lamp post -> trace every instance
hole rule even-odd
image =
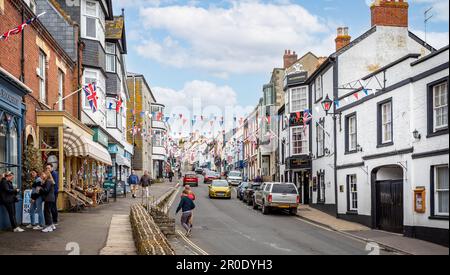
[[[325,99],[321,102],[321,104],[327,116],[331,115],[333,119],[334,129],[334,167],[335,195],[336,213],[336,217],[339,217],[338,210],[338,203],[337,184],[337,168],[336,170],[337,164],[337,128],[336,121],[338,116],[341,117],[342,113],[336,111],[337,107],[334,103],[330,98],[328,94]],[[334,113],[330,113],[330,111],[333,106],[334,108]]]

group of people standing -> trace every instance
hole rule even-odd
[[[36,169],[31,170],[32,184],[31,202],[30,213],[31,222],[27,227],[28,229],[39,230],[45,233],[53,232],[58,224],[58,216],[57,201],[59,189],[58,187],[59,177],[57,172],[53,168],[53,164],[46,164],[44,171],[39,171]],[[21,190],[13,187],[14,173],[9,171],[1,176],[0,187],[0,206],[3,206],[7,211],[13,232],[24,232],[25,230],[20,227],[16,219],[16,205],[19,201],[17,197]],[[38,214],[38,220],[34,217]]]

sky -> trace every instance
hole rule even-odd
[[[255,106],[262,95],[262,86],[269,82],[273,68],[282,67],[284,50],[289,49],[297,52],[300,56],[309,51],[319,56],[330,56],[335,46],[336,27],[349,26],[351,37],[356,38],[370,28],[370,0],[215,0],[211,1],[197,0],[113,0],[114,11],[116,15],[121,13],[121,8],[125,9],[128,50],[127,63],[128,71],[144,74],[157,100],[167,106],[166,112],[170,114],[184,114],[185,120],[189,121],[202,115],[209,116],[203,109],[210,107],[215,116],[237,117],[224,111],[225,106],[241,106],[238,110],[238,119]],[[424,11],[431,7],[433,16],[428,25],[428,42],[437,49],[449,44],[449,0],[409,0],[410,30],[420,37],[424,37]],[[190,124],[185,121],[180,124]]]

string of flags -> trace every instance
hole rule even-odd
[[[3,41],[7,41],[8,40],[10,36],[19,34],[24,30],[26,26],[30,25],[40,17],[44,15],[47,12],[44,12],[40,14],[27,20],[18,26],[14,28],[9,30],[0,36],[0,41],[5,40]]]

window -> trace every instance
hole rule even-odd
[[[307,109],[308,109],[308,94],[307,87],[299,87],[301,88],[297,88],[291,89],[291,112],[301,112]]]
[[[152,143],[154,147],[163,147],[162,132],[159,130],[154,130],[153,132]]]
[[[44,52],[40,51],[39,54],[39,70],[38,68],[39,74],[38,76],[39,80],[39,98],[41,102],[47,103],[46,84],[46,56]]]
[[[36,7],[37,9],[36,1],[34,0],[30,0],[29,2],[29,6],[32,11],[36,14]]]
[[[434,169],[434,214],[441,216],[449,216],[449,165],[444,165],[442,166],[436,166]]]
[[[275,103],[274,94],[274,88],[273,84],[268,84],[270,85],[265,85],[263,89],[264,99],[264,104],[265,106],[269,105],[273,105]]]
[[[97,3],[95,2],[90,1],[86,1],[86,36],[92,38],[97,38],[97,22],[98,18]]]
[[[107,101],[107,107],[108,107],[106,112],[107,114],[107,127],[110,128],[116,128],[118,124],[117,123],[117,116],[118,116],[115,108],[116,102],[117,101],[113,98],[108,98]],[[109,106],[112,106],[112,108],[109,108]]]
[[[379,103],[378,108],[378,145],[380,146],[393,145],[393,123],[392,119],[393,115],[392,108],[392,100],[390,99]]]
[[[347,153],[356,152],[357,150],[357,119],[356,114],[352,114],[346,117],[346,151]]]
[[[434,128],[434,132],[444,129],[448,128],[448,91],[447,82],[446,82],[433,86],[433,114]]]
[[[318,186],[317,195],[317,202],[320,203],[325,203],[325,173],[326,172],[322,171],[317,174],[318,183],[317,188]]]
[[[90,84],[97,84],[98,80],[97,79],[97,73],[95,72],[85,71],[85,79],[84,83],[85,85]],[[90,104],[88,100],[87,100],[85,95],[83,96],[84,100],[84,106],[86,109],[90,109]],[[97,93],[98,95],[98,92]]]
[[[314,84],[315,90],[315,100],[316,102],[323,98],[322,80],[322,78],[320,75],[315,81],[315,86]]]
[[[348,210],[351,211],[357,211],[358,209],[358,199],[357,180],[357,176],[355,175],[349,175],[347,178],[348,198]]]
[[[317,144],[317,156],[320,157],[324,156],[325,152],[325,120],[323,119],[321,119],[316,128]]]
[[[59,99],[58,97],[59,103],[59,111],[63,111],[65,106],[64,101],[62,100],[64,96],[64,73],[60,70],[58,70],[58,93]]]
[[[308,133],[309,132],[305,131],[303,127],[295,127],[297,128],[292,128],[292,154],[295,155],[309,154]]]
[[[116,72],[116,47],[114,43],[106,43],[106,68],[107,72],[117,73]]]

